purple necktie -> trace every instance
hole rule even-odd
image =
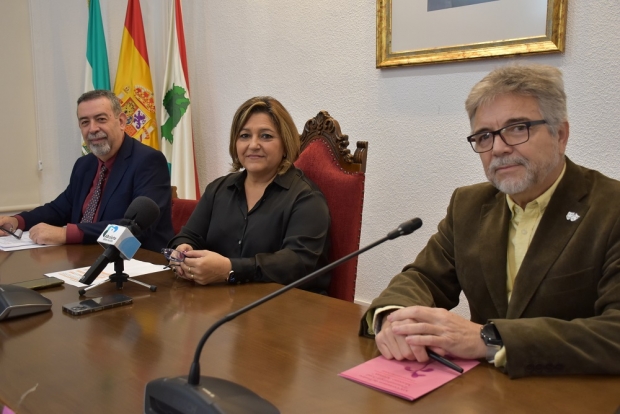
[[[81,223],[92,223],[100,200],[103,185],[107,169],[104,163],[102,165],[99,176],[94,193],[88,205],[81,221]]]

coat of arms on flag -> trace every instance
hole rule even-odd
[[[127,11],[123,33],[117,73],[113,92],[120,98],[123,112],[127,115],[127,125],[125,132],[145,144],[159,150],[160,146],[158,129],[156,121],[156,109],[149,63],[141,11],[139,0],[128,0]]]
[[[152,114],[155,114],[155,99],[152,91],[142,86],[137,86],[133,87],[129,85],[123,87],[122,91],[117,94],[121,102],[123,112],[127,115],[127,125],[125,131],[128,135],[138,139],[142,142],[151,143],[153,133],[157,131],[156,122]]]

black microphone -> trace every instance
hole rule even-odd
[[[304,284],[324,274],[350,259],[388,240],[394,239],[402,235],[408,235],[422,226],[422,219],[414,218],[402,224],[386,236],[363,248],[351,253],[324,267],[315,271],[304,277],[238,310],[227,315],[212,325],[199,341],[190,370],[189,377],[161,378],[147,382],[145,393],[145,414],[190,413],[221,414],[250,413],[279,414],[279,410],[275,406],[252,391],[238,384],[219,378],[201,376],[199,360],[204,345],[209,337],[218,327],[244,313],[282,294],[291,289]]]
[[[155,201],[145,196],[137,196],[131,203],[125,212],[123,220],[127,220],[130,231],[137,237],[144,231],[150,227],[157,219],[159,217],[160,211],[159,207]]]
[[[133,237],[137,238],[143,231],[149,228],[158,217],[160,213],[158,205],[154,201],[147,197],[143,196],[139,196],[132,201],[125,212],[124,217],[120,222],[119,227],[126,227]],[[103,253],[88,270],[79,281],[85,284],[90,285],[104,269],[108,263],[116,261],[121,255],[125,253],[119,245],[113,243],[108,246]],[[108,230],[107,227],[101,235],[105,235]]]

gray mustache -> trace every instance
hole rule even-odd
[[[522,158],[518,157],[514,157],[510,158],[497,158],[493,159],[489,165],[488,170],[493,171],[498,168],[508,165],[522,165],[526,167],[528,166],[528,161]]]
[[[99,133],[93,134],[89,134],[88,136],[88,140],[92,140],[104,138],[107,138],[107,136],[105,133],[101,132]]]

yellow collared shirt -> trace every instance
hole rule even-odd
[[[509,195],[506,195],[506,200],[512,214],[511,220],[509,224],[509,233],[507,251],[507,290],[508,300],[510,300],[516,278],[519,270],[532,239],[547,206],[553,194],[565,172],[566,163],[561,173],[552,186],[536,199],[528,203],[523,209],[513,201]]]
[[[564,175],[566,168],[566,164],[564,164],[563,170],[552,186],[536,199],[527,204],[524,210],[512,200],[509,195],[506,195],[506,200],[512,214],[511,220],[509,224],[509,233],[507,251],[507,291],[508,301],[510,301],[516,277],[537,228],[548,204],[559,183]],[[504,346],[495,355],[494,365],[498,367],[504,367],[507,362],[506,350]]]

